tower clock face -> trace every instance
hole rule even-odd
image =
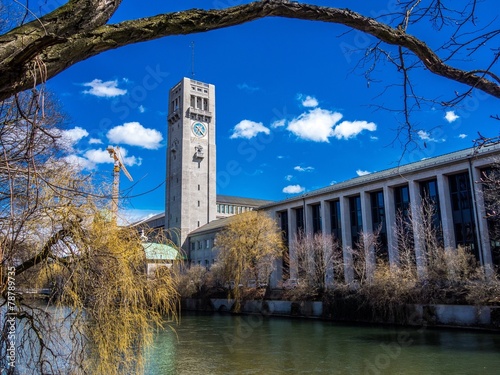
[[[193,122],[192,126],[192,130],[193,134],[197,137],[204,137],[207,131],[207,126],[204,124],[200,122]]]

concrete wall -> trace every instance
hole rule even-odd
[[[325,309],[322,301],[289,301],[267,300],[244,301],[241,313],[246,314],[260,314],[266,316],[275,316],[317,318],[334,321],[374,323],[390,323],[413,326],[482,328],[500,330],[500,306],[439,305],[410,305],[402,306],[402,311],[406,312],[393,321],[382,321],[376,318],[369,319],[344,311],[336,315],[335,308]],[[184,310],[230,312],[234,304],[234,299],[211,299],[207,300],[193,299],[184,299],[182,306]]]

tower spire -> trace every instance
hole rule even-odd
[[[195,76],[195,42],[193,41],[192,40],[190,44],[191,48],[191,78],[194,78]]]

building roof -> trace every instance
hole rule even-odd
[[[400,166],[354,178],[338,183],[299,195],[265,205],[259,208],[267,208],[284,203],[303,199],[312,196],[317,196],[323,194],[342,190],[353,186],[357,186],[373,182],[379,180],[383,180],[395,176],[403,176],[419,170],[431,168],[447,164],[460,160],[476,157],[483,154],[496,153],[500,152],[500,144],[493,144],[479,148],[471,148],[446,154],[432,158],[426,159]]]
[[[146,224],[153,221],[161,218],[165,216],[165,212],[161,212],[161,213],[153,215],[154,216],[149,216],[133,223],[129,225],[132,227],[137,226],[138,226],[142,224]]]
[[[144,249],[146,256],[147,260],[172,260],[180,259],[179,253],[176,249],[171,246],[164,244],[147,242],[143,242],[142,245]]]
[[[250,207],[258,207],[269,204],[274,202],[270,200],[264,200],[260,199],[239,197],[224,195],[216,195],[216,203],[220,203],[236,205]],[[143,225],[141,224],[147,225],[157,220],[165,217],[165,212],[164,212],[145,218],[131,224],[130,226],[133,227]]]
[[[224,203],[236,205],[245,206],[258,207],[266,204],[273,203],[273,201],[267,200],[258,199],[250,198],[239,197],[224,195],[217,195],[216,199],[217,203]]]
[[[198,235],[206,232],[217,231],[222,228],[228,225],[235,217],[235,215],[228,217],[214,220],[190,232],[189,235],[190,236],[194,234]]]

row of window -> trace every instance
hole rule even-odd
[[[211,249],[212,245],[213,245],[214,241],[213,239],[205,239],[207,240],[195,241],[194,241],[190,243],[190,247],[191,251],[205,249]]]
[[[472,204],[472,193],[469,172],[459,174],[448,176],[449,186],[449,196],[451,201],[453,226],[455,234],[455,246],[461,245],[469,247],[479,258],[476,240],[474,214]],[[371,230],[379,233],[380,254],[387,258],[387,236],[386,205],[384,201],[384,194],[382,190],[370,193]],[[439,207],[439,197],[436,179],[420,182],[420,195],[434,207],[432,214],[432,225],[440,239],[442,239],[441,214]],[[348,217],[351,235],[351,242],[354,247],[359,243],[359,236],[364,228],[360,195],[349,197],[349,212]],[[403,222],[409,219],[410,211],[410,194],[408,185],[393,188],[394,200],[394,208],[397,214]],[[342,221],[340,199],[324,202],[329,205],[330,221],[330,231],[338,240],[342,241]],[[322,232],[321,204],[317,203],[309,206],[311,210],[312,228],[313,233]],[[296,223],[295,232],[305,231],[304,207],[294,208]],[[284,211],[280,213],[281,219],[281,229],[288,239],[288,213]],[[405,230],[411,232],[411,225],[404,225]],[[413,233],[407,233],[408,237],[413,238]]]
[[[217,213],[230,214],[240,214],[248,211],[252,211],[254,209],[251,207],[234,205],[226,204],[217,204]]]
[[[191,94],[190,101],[190,107],[205,111],[209,111],[209,102],[208,98],[203,98],[198,96],[192,95]]]
[[[207,98],[195,95],[191,95],[190,98],[190,107],[193,108],[209,112],[209,99]],[[170,111],[172,113],[178,110],[181,104],[181,96],[176,96],[173,100],[172,98]]]
[[[207,259],[205,259],[202,264],[202,260],[196,260],[198,261],[192,260],[191,261],[191,265],[193,266],[197,264],[198,265],[204,265],[207,269],[207,271],[210,267],[210,261]],[[213,264],[215,263],[215,259],[212,259],[211,264]]]

